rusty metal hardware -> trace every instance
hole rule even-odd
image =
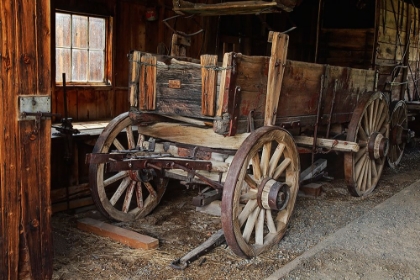
[[[149,168],[160,169],[187,169],[187,171],[194,170],[205,170],[210,171],[212,167],[211,162],[202,162],[190,160],[163,159],[162,159],[141,158],[143,159],[133,159],[118,161],[109,161],[107,164],[107,172],[115,172],[125,170],[137,170]]]
[[[231,104],[232,108],[231,107],[230,112],[232,112],[232,117],[230,120],[230,126],[228,136],[233,136],[235,135],[237,131],[237,127],[240,110],[241,97],[240,92],[241,94],[241,88],[238,86],[236,86],[234,92],[232,106]]]
[[[22,112],[20,116],[21,116],[21,119],[24,119],[28,117],[35,117],[35,123],[34,128],[31,132],[29,138],[31,139],[29,140],[34,140],[38,134],[39,132],[41,119],[44,118],[50,118],[54,116],[59,116],[59,114],[55,114],[48,112],[35,112],[37,113],[29,112]]]
[[[189,264],[196,260],[200,257],[209,252],[213,249],[219,246],[225,242],[225,238],[224,233],[222,229],[221,229],[215,233],[208,239],[199,246],[194,249],[182,257],[176,260],[175,260],[171,263],[171,267],[176,269],[181,270],[185,269]]]

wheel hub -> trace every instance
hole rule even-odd
[[[259,207],[269,210],[283,210],[288,203],[290,195],[290,187],[285,183],[279,182],[270,178],[265,178],[261,183],[258,188],[257,200]]]
[[[372,133],[369,139],[368,145],[369,157],[374,160],[375,159],[383,158],[387,156],[389,148],[389,139],[385,137],[381,134],[381,133],[376,132]]]

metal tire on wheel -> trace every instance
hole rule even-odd
[[[347,140],[358,143],[361,149],[356,153],[344,153],[344,170],[346,183],[349,191],[352,195],[357,197],[364,196],[372,192],[376,186],[381,175],[389,148],[389,122],[388,105],[384,95],[380,92],[375,92],[364,96],[357,105],[348,128],[347,135]]]
[[[287,226],[294,207],[299,187],[300,164],[298,151],[291,135],[280,127],[269,126],[271,127],[261,127],[249,135],[239,148],[229,168],[223,190],[222,205],[222,226],[227,243],[234,253],[242,257],[247,258],[254,257],[280,241],[286,231]]]
[[[388,164],[391,168],[396,169],[401,160],[404,152],[406,142],[403,138],[403,132],[408,129],[408,124],[407,107],[405,101],[399,100],[401,101],[392,101],[390,108],[390,147],[387,159]]]
[[[107,173],[105,169],[105,164],[90,164],[89,170],[90,186],[93,199],[100,212],[107,217],[113,219],[120,221],[131,221],[149,214],[159,203],[166,189],[168,179],[157,176],[150,177],[155,172],[151,170],[129,171],[123,171],[116,173]],[[98,138],[92,153],[109,153],[116,150],[125,150],[134,149],[138,143],[136,136],[140,139],[140,135],[134,132],[132,122],[127,113],[123,113],[111,121]],[[143,181],[133,180],[130,172],[144,172],[150,175]]]

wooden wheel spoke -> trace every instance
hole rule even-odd
[[[364,156],[362,155],[366,155],[366,151],[367,149],[366,147],[361,149],[356,153],[356,154],[354,158],[355,165],[356,164],[360,161],[359,160]]]
[[[127,140],[128,144],[128,149],[130,150],[135,148],[135,142],[133,133],[132,126],[128,126],[126,129]]]
[[[136,181],[132,181],[126,192],[126,193],[123,204],[122,209],[122,210],[124,213],[128,213],[130,206],[132,197],[134,192],[134,188],[135,188],[137,182]]]
[[[371,164],[372,177],[375,181],[376,178],[377,180],[378,174],[375,162],[373,161],[369,161],[371,162],[370,166]]]
[[[383,127],[379,130],[379,134],[380,133],[383,135],[385,135],[388,128],[389,127],[385,126]]]
[[[104,188],[116,182],[125,178],[126,177],[128,177],[128,175],[127,171],[121,171],[116,174],[103,181]]]
[[[241,228],[245,222],[247,219],[255,209],[258,205],[256,200],[249,200],[239,215],[238,218],[239,224]]]
[[[258,219],[256,224],[255,231],[255,243],[258,245],[263,245],[264,243],[264,229],[265,211],[263,210],[261,211],[259,211]]]
[[[270,233],[275,233],[277,232],[275,223],[274,222],[272,215],[271,210],[267,209],[266,212],[267,227],[268,227]]]
[[[387,117],[386,113],[385,115],[384,113],[379,120],[379,121],[376,127],[375,127],[377,132],[378,131],[380,130],[381,132],[384,127],[386,127],[386,125],[383,127],[381,126],[384,124],[385,120]]]
[[[369,127],[369,131],[373,132],[374,130],[374,123],[376,120],[375,121],[374,110],[376,102],[376,99],[375,101],[368,105],[368,111],[369,121],[368,119]]]
[[[369,160],[366,156],[365,158],[357,163],[355,167],[355,173],[358,184],[360,183],[362,178],[361,174],[363,173],[364,169],[365,166],[367,161],[369,161]]]
[[[377,109],[376,117],[378,116],[382,116],[384,108],[385,108],[385,102],[380,102],[380,105],[378,111]],[[374,127],[378,127],[378,122],[380,119],[380,118],[378,119],[377,117],[377,121],[374,125]]]
[[[144,207],[143,193],[142,188],[141,182],[137,182],[136,189],[135,188],[136,193],[137,207],[142,208]]]
[[[257,198],[257,191],[252,191],[252,190],[243,194],[241,194],[240,199],[241,202],[246,202],[250,200],[256,200]]]
[[[261,162],[261,169],[263,177],[264,178],[268,176],[268,171],[270,158],[272,143],[270,142],[268,142],[264,144],[262,153]]]
[[[368,120],[367,118],[367,114],[365,113],[362,117],[363,126],[361,122],[359,130],[361,128],[363,128],[367,135],[370,135],[371,133],[369,126]]]
[[[260,212],[261,208],[258,207],[254,209],[254,210],[248,218],[246,222],[245,229],[244,227],[243,233],[243,237],[246,242],[249,242],[251,236],[253,231],[258,217]]]
[[[358,181],[358,188],[362,191],[364,191],[365,190],[367,173],[367,168],[366,163],[370,160],[366,159],[364,162],[363,167],[359,175]]]
[[[149,193],[152,197],[156,197],[157,195],[156,191],[150,182],[143,182],[144,185],[149,192]]]
[[[277,180],[283,173],[290,164],[291,164],[292,160],[289,158],[285,158],[277,168],[276,168],[272,177],[275,180]]]
[[[125,150],[124,146],[122,145],[120,141],[116,138],[113,140],[113,145],[115,146],[117,150],[122,151],[120,150]]]
[[[126,177],[121,182],[119,186],[113,195],[110,200],[111,205],[115,205],[116,203],[122,195],[131,182],[130,178]]]
[[[360,139],[360,140],[365,141],[369,140],[368,139],[368,135],[362,126],[360,126],[358,131],[358,135]]]
[[[255,180],[260,180],[262,178],[262,174],[260,166],[261,164],[260,157],[258,153],[256,153],[254,157],[252,159],[252,163],[253,173]]]
[[[249,174],[246,174],[244,179],[245,181],[251,189],[258,189],[258,187],[257,182],[254,181]]]
[[[279,143],[276,148],[274,153],[270,160],[269,165],[269,169],[268,176],[271,177],[272,177],[280,159],[283,154],[285,147],[286,146],[282,143]]]

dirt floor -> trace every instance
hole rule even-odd
[[[285,236],[277,246],[255,258],[249,260],[238,257],[225,245],[220,246],[208,254],[193,263],[184,270],[176,270],[169,266],[173,260],[181,257],[200,244],[215,232],[221,228],[220,218],[195,211],[195,207],[191,204],[192,197],[197,194],[197,190],[187,190],[173,182],[158,207],[147,217],[132,223],[110,223],[159,239],[160,245],[158,249],[152,250],[131,249],[112,240],[81,231],[76,228],[77,220],[84,217],[101,218],[96,209],[84,209],[71,213],[58,213],[53,216],[54,244],[55,251],[53,279],[230,279],[263,279],[328,236],[420,178],[420,150],[417,145],[408,147],[398,170],[386,168],[375,191],[366,198],[356,198],[349,195],[343,179],[338,178],[324,185],[322,195],[318,197],[299,195],[296,204],[288,230]]]

